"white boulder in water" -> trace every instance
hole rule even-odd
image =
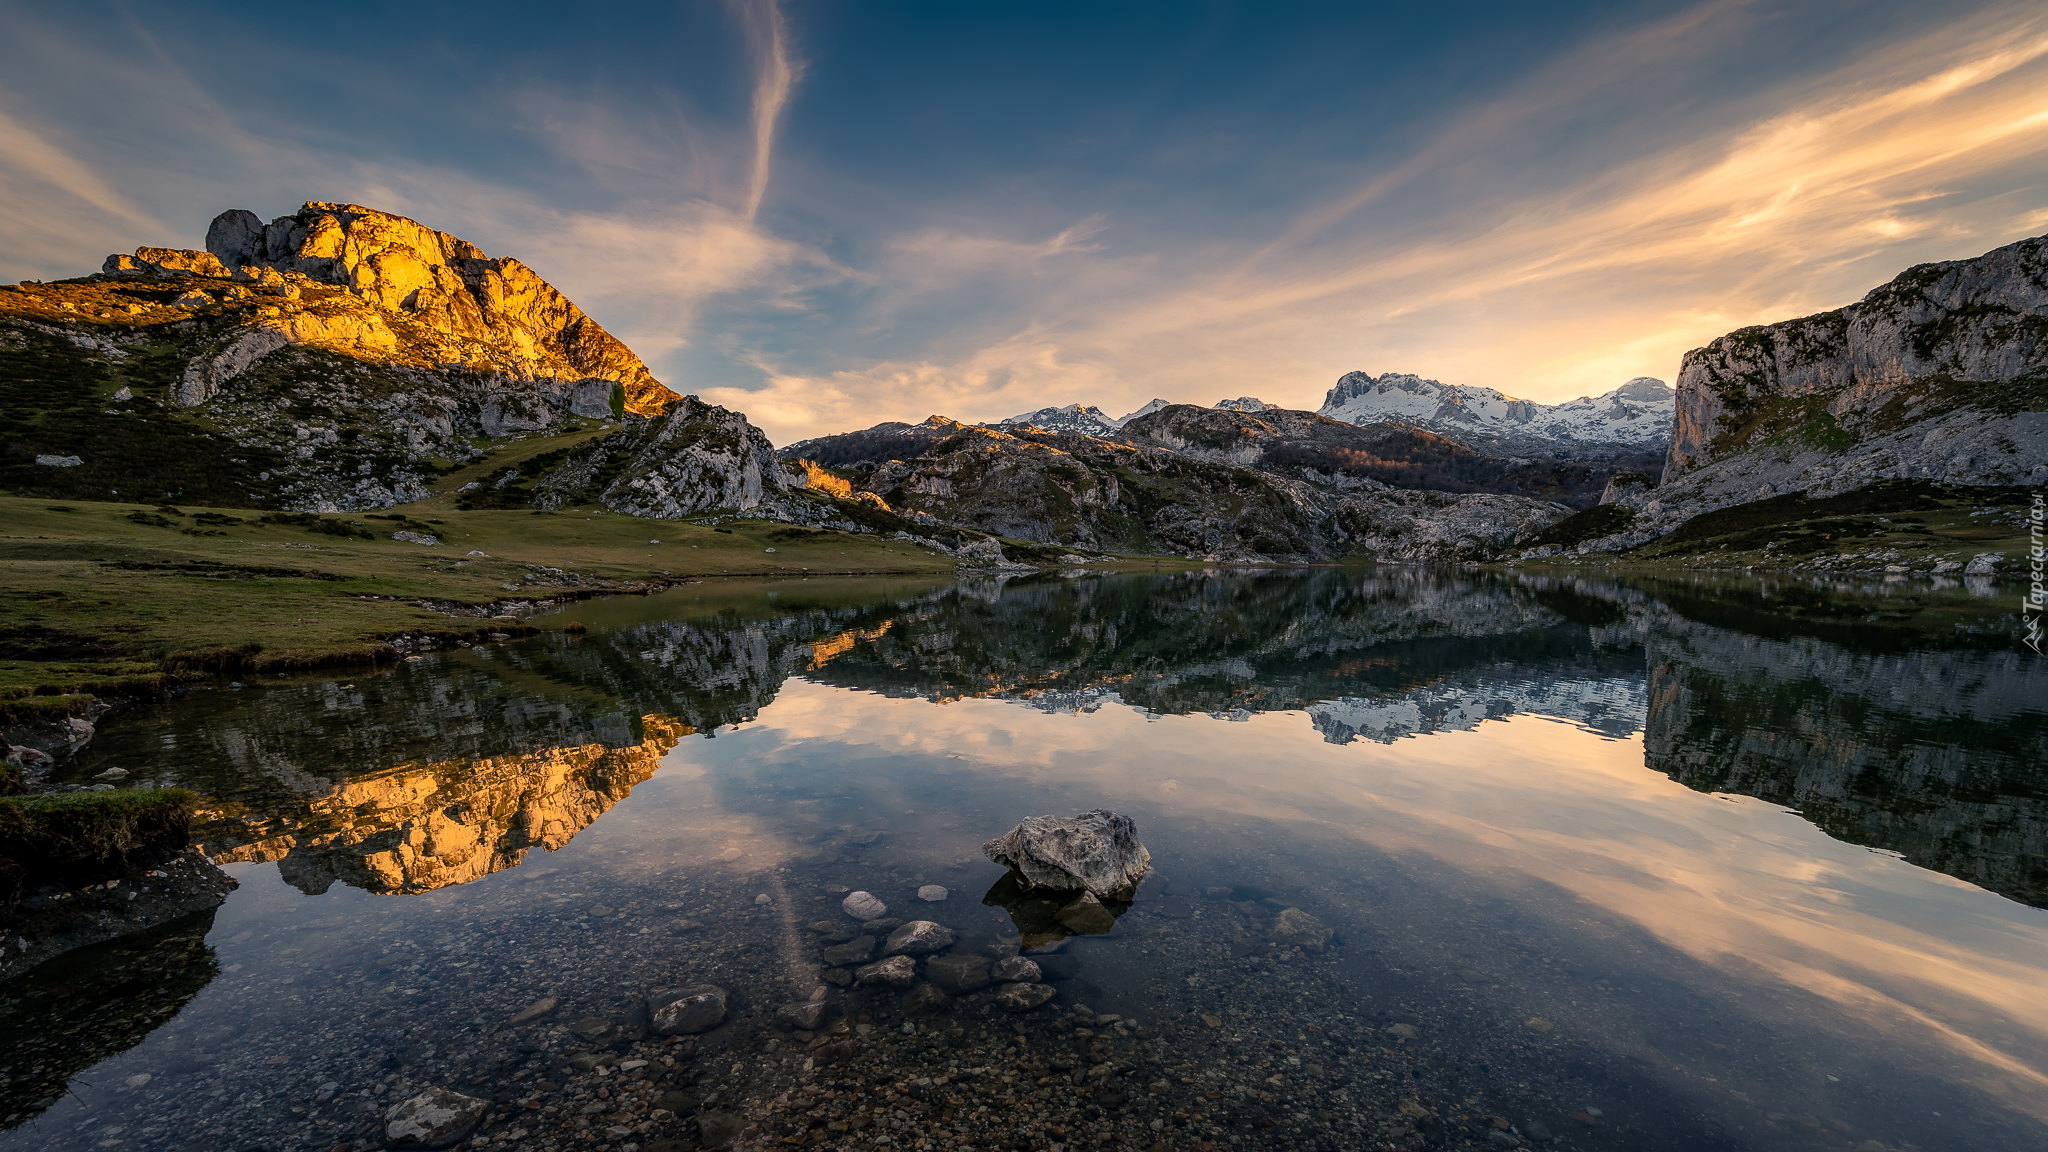
[[[1085,890],[1100,898],[1130,900],[1138,884],[1150,871],[1150,854],[1137,839],[1134,822],[1129,817],[1099,809],[1068,818],[1046,815],[1026,818],[1009,833],[986,843],[982,849],[990,860],[1012,868],[1032,886],[1063,890]]]

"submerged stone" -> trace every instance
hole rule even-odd
[[[474,1130],[489,1107],[487,1101],[438,1087],[431,1088],[395,1105],[385,1115],[385,1140],[393,1148],[445,1148],[458,1143]]]
[[[653,1030],[664,1035],[679,1035],[703,1032],[723,1022],[729,1002],[729,994],[723,989],[709,984],[700,984],[673,990],[658,992],[649,997],[647,1005]]]

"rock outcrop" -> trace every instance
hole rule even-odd
[[[208,229],[205,253],[185,253],[191,273],[258,281],[268,269],[288,283],[295,277],[344,289],[370,309],[272,329],[296,342],[350,352],[356,349],[395,350],[402,341],[411,356],[444,368],[458,367],[525,380],[602,381],[623,389],[623,410],[655,416],[673,404],[677,396],[656,381],[638,357],[537,274],[514,258],[491,258],[473,244],[401,216],[353,204],[308,202],[297,213],[263,224],[253,213],[238,209],[220,214]],[[221,272],[204,271],[206,256]]]
[[[593,503],[630,515],[667,519],[720,509],[759,515],[786,510],[789,494],[804,486],[805,478],[792,472],[776,456],[766,437],[741,414],[685,396],[662,415],[584,445],[535,486],[533,504],[546,509]]]
[[[1597,544],[1623,548],[1657,538],[1692,517],[1721,508],[1796,493],[1828,498],[1886,480],[1925,480],[1953,486],[2011,486],[2048,484],[2048,236],[2013,243],[1976,258],[1917,266],[1843,309],[1728,334],[1686,355],[1680,374],[1673,437],[1659,486],[1619,497],[1636,514],[1627,532]]]
[[[527,266],[403,217],[356,205],[315,202],[267,224],[239,209],[214,220],[206,251],[150,248],[108,258],[103,274],[75,281],[0,289],[0,348],[25,395],[0,407],[0,485],[18,493],[92,499],[148,499],[333,512],[379,508],[423,499],[448,465],[481,458],[494,441],[608,428],[643,433],[598,452],[618,469],[576,482],[618,492],[620,507],[683,514],[717,508],[779,516],[779,494],[804,486],[757,450],[766,443],[740,415],[683,400],[654,379],[638,357]],[[834,524],[812,501],[787,506],[804,523]]]

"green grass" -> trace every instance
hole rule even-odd
[[[691,579],[885,573],[951,573],[952,559],[906,542],[739,519],[712,526],[582,511],[454,510],[431,500],[382,513],[280,517],[240,510],[0,497],[0,703],[15,707],[24,696],[146,691],[180,676],[288,669],[391,658],[384,637],[425,632],[447,636],[506,630],[507,624],[429,611],[421,601],[476,606],[502,601],[633,590]],[[434,533],[443,543],[428,547],[389,539],[400,528]]]

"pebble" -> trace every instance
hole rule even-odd
[[[886,916],[887,905],[871,893],[863,890],[850,893],[842,900],[842,909],[855,920],[870,921]]]
[[[917,895],[919,899],[928,902],[941,902],[947,899],[949,895],[949,890],[940,885],[928,884],[917,888]]]
[[[1274,920],[1272,930],[1274,940],[1282,944],[1301,947],[1306,950],[1321,952],[1333,937],[1333,931],[1316,917],[1297,908],[1290,907],[1280,911]]]
[[[772,903],[771,898],[767,893],[757,895],[754,899],[755,905],[768,905]]]
[[[916,961],[907,955],[895,955],[857,969],[854,974],[857,981],[863,984],[878,984],[890,987],[906,988],[916,981]]]
[[[475,1129],[489,1107],[488,1102],[437,1086],[413,1096],[389,1109],[385,1116],[385,1140],[393,1148],[446,1148],[459,1142]]]
[[[1001,987],[995,994],[996,1003],[1011,1011],[1025,1011],[1040,1006],[1053,998],[1056,993],[1052,986],[1044,983],[1011,983]]]
[[[517,1027],[533,1022],[553,1013],[560,1003],[556,996],[545,996],[533,1002],[510,1018],[508,1026]]]
[[[884,952],[888,955],[923,955],[941,951],[952,946],[957,938],[951,929],[930,921],[912,921],[902,925],[890,933],[884,945]]]
[[[993,980],[1000,983],[1037,983],[1042,981],[1043,975],[1040,965],[1030,958],[1021,956],[1011,956],[1000,960],[994,964],[990,974]]]
[[[665,1035],[682,1035],[703,1032],[723,1022],[729,1002],[729,995],[725,990],[714,985],[700,984],[658,993],[649,998],[647,1007],[654,1030]]]

